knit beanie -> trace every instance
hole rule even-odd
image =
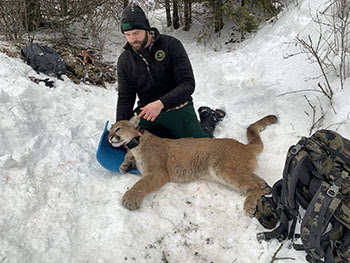
[[[129,30],[139,29],[143,29],[149,31],[150,29],[150,25],[148,20],[145,14],[141,8],[137,5],[130,5],[124,9],[121,18],[121,29],[122,33]]]

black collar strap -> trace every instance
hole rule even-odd
[[[137,136],[133,138],[129,143],[125,145],[128,149],[131,149],[137,146],[138,146],[140,141],[139,142],[140,136]]]

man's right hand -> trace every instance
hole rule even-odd
[[[141,110],[140,114],[138,116],[139,119],[143,117],[145,119],[153,122],[157,117],[160,113],[161,111],[164,107],[163,103],[159,100],[147,104],[145,107],[140,108]]]

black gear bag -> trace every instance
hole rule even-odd
[[[34,43],[22,49],[21,52],[24,58],[25,62],[31,66],[35,71],[47,74],[52,74],[60,78],[62,74],[66,73],[66,67],[64,61],[60,55],[55,51],[49,47],[45,46],[42,46],[37,43]]]
[[[274,220],[279,222],[279,226],[270,232],[264,232],[257,235],[259,241],[264,240],[278,239],[281,241],[287,239],[293,240],[293,247],[298,250],[305,250],[307,254],[306,259],[310,262],[342,263],[350,262],[350,142],[334,131],[326,130],[321,130],[308,138],[304,137],[295,145],[289,149],[283,173],[283,178],[275,183],[272,190],[272,200],[275,205]],[[300,238],[301,244],[294,243]]]

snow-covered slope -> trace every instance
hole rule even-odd
[[[270,262],[280,245],[277,241],[257,243],[256,234],[264,230],[254,218],[247,217],[243,210],[243,196],[220,185],[202,181],[185,184],[170,183],[145,198],[140,209],[132,212],[123,208],[120,201],[124,192],[140,178],[131,174],[119,176],[103,169],[95,160],[95,153],[100,135],[107,120],[115,121],[116,93],[112,87],[106,89],[82,84],[76,85],[68,79],[55,81],[56,88],[50,89],[29,80],[28,76],[45,77],[37,74],[19,59],[13,59],[0,52],[0,249],[0,262],[99,262],[237,262],[241,263]],[[217,128],[215,136],[234,138],[246,143],[245,130],[248,125],[267,114],[277,114],[280,123],[269,127],[261,134],[266,147],[259,157],[258,174],[266,179],[271,185],[281,177],[286,153],[290,145],[296,143],[300,137],[309,135],[313,113],[304,95],[315,105],[320,113],[319,102],[327,113],[323,128],[333,128],[346,137],[350,137],[349,111],[347,103],[349,89],[337,90],[334,99],[335,115],[329,106],[326,98],[317,92],[289,93],[298,90],[315,89],[319,80],[304,81],[319,75],[318,67],[307,62],[305,56],[295,56],[286,60],[283,55],[297,52],[298,48],[291,43],[297,34],[308,35],[314,26],[308,12],[319,5],[312,0],[300,0],[298,6],[292,6],[273,24],[266,24],[257,34],[229,52],[224,48],[217,52],[196,44],[191,34],[178,31],[172,33],[183,41],[190,57],[196,77],[197,87],[194,98],[196,108],[202,105],[225,109],[228,115]],[[304,262],[304,253],[295,251],[284,244],[276,257],[292,257],[297,262]]]

